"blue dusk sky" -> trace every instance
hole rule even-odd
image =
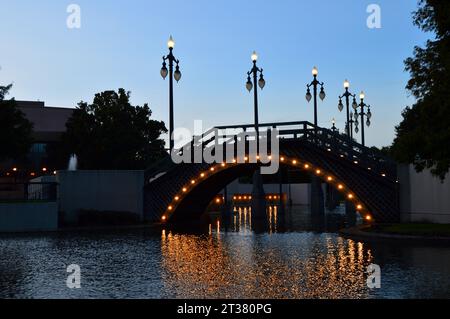
[[[319,126],[330,127],[332,118],[336,117],[338,127],[343,129],[346,115],[337,110],[338,97],[343,91],[343,80],[349,78],[354,94],[364,90],[374,115],[371,128],[367,130],[367,144],[377,146],[390,145],[395,135],[395,127],[401,120],[401,110],[415,102],[405,88],[410,75],[404,71],[403,61],[412,54],[414,45],[423,45],[428,37],[412,24],[412,13],[417,7],[417,0],[319,0],[315,1],[291,0],[244,1],[240,0],[172,0],[170,8],[165,1],[141,0],[39,0],[0,0],[0,84],[15,83],[10,96],[20,100],[40,100],[51,106],[75,107],[79,101],[91,101],[95,93],[105,90],[124,88],[132,92],[132,103],[141,105],[148,101],[156,119],[168,122],[168,83],[160,78],[161,58],[167,51],[167,39],[171,33],[176,41],[175,53],[181,61],[182,80],[175,88],[176,126],[192,128],[195,120],[203,120],[205,129],[217,125],[253,123],[252,95],[245,90],[246,73],[251,67],[250,55],[254,49],[260,54],[259,65],[264,68],[267,84],[260,96],[260,122],[313,120],[313,108],[305,99],[306,83],[312,81],[311,70],[315,64],[319,69],[319,79],[325,82],[327,99],[319,105]],[[69,29],[66,24],[68,6],[73,3],[81,7],[81,29]],[[367,7],[373,3],[381,7],[381,29],[367,28]]]

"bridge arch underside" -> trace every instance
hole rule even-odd
[[[364,216],[370,216],[372,220],[381,223],[393,223],[401,221],[398,205],[398,186],[395,181],[396,177],[382,176],[361,165],[341,157],[337,154],[319,149],[309,142],[298,141],[280,144],[280,153],[281,165],[299,168],[312,175],[319,176],[324,182],[333,186],[349,200],[354,203],[356,208]],[[204,164],[180,164],[154,182],[145,187],[145,207],[147,219],[152,221],[177,222],[190,221],[199,219],[216,195],[237,178],[250,175],[258,168],[258,164],[216,164],[212,165]]]

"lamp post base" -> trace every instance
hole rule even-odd
[[[321,179],[315,176],[312,176],[311,183],[311,212],[313,216],[325,216],[324,193],[322,188],[322,184]]]

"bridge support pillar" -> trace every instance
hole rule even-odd
[[[222,220],[226,223],[231,221],[231,211],[228,199],[228,187],[225,187],[224,192],[224,201],[222,209]]]
[[[356,209],[353,203],[346,201],[345,204],[346,213],[347,221],[350,226],[355,226],[356,224]]]
[[[311,190],[310,194],[311,198],[310,204],[311,202],[311,211],[313,216],[325,216],[324,196],[321,179],[315,176],[312,176],[311,183]]]
[[[260,169],[257,169],[253,176],[253,180],[252,203],[252,219],[265,221],[267,216],[266,209],[266,202],[265,193],[263,185],[263,182]]]
[[[336,190],[331,186],[328,184],[327,183],[326,202],[327,208],[329,211],[333,211],[337,208],[339,204],[338,199],[338,194]]]

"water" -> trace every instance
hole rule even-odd
[[[215,221],[203,231],[189,232],[164,229],[67,233],[38,235],[0,236],[0,298],[354,298],[450,298],[450,248],[392,243],[365,243],[343,238],[334,231],[345,222],[341,214],[329,215],[327,220],[318,224],[311,220],[307,209],[297,207],[283,218],[275,208],[270,211],[271,221],[264,232],[254,233],[251,229],[250,211],[243,209],[237,211],[232,223],[225,229],[224,224]],[[72,291],[66,287],[66,267],[72,264],[79,264],[82,272],[81,289]],[[367,266],[373,263],[380,265],[382,270],[382,288],[378,290],[367,289]]]

